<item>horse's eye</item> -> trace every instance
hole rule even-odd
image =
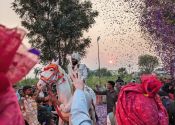
[[[50,69],[50,71],[55,71],[52,69]]]

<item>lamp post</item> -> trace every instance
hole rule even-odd
[[[100,76],[101,78],[100,67],[100,63],[99,50],[99,44],[100,36],[98,36],[97,39],[98,52],[98,62],[99,70],[98,68],[99,72],[99,82],[101,85]]]
[[[129,69],[129,75],[131,72],[131,64],[128,65]]]

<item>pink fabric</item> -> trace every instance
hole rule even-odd
[[[11,64],[7,73],[7,75],[11,83],[13,84],[21,80],[30,70],[37,62],[38,61],[38,57],[37,56],[33,54],[28,52],[24,47],[25,46],[20,46],[15,56],[14,57],[12,64]]]
[[[175,100],[174,94],[169,94],[170,99]]]
[[[17,99],[16,94],[13,88],[11,87],[9,87],[6,91],[5,93],[1,93],[0,98],[0,125],[24,125],[24,121],[21,113]]]
[[[9,68],[9,67],[12,63],[12,61],[15,55],[17,50],[20,45],[23,38],[25,34],[25,32],[20,29],[9,29],[4,26],[0,25],[0,67],[1,65],[0,71],[3,72],[7,72]]]
[[[27,74],[34,64],[36,64],[37,59],[36,56],[27,53],[27,50],[19,48],[20,45],[25,34],[26,33],[22,30],[17,28],[13,29],[6,28],[5,26],[0,25],[0,125],[24,125],[24,121],[21,113],[15,92],[11,85],[17,82],[22,79],[21,78]]]
[[[145,76],[141,78],[143,84],[131,83],[123,87],[122,88],[119,94],[118,100],[116,106],[116,117],[118,125],[168,125],[168,116],[166,110],[162,104],[162,103],[159,97],[156,93],[157,93],[161,86],[161,82],[154,76]]]
[[[154,97],[157,93],[161,87],[162,85],[162,83],[155,77],[157,76],[151,75],[145,75],[141,76],[142,85],[141,83],[143,93],[147,94],[149,97]]]

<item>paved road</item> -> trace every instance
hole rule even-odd
[[[98,105],[96,106],[96,110],[99,120],[97,125],[106,125],[107,123],[107,105],[105,104],[101,104],[103,105]]]

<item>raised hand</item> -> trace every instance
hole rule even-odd
[[[78,77],[80,76],[76,74],[72,74],[71,77],[71,78],[73,82],[73,84],[76,89],[80,89],[83,90],[84,88],[84,81],[80,79],[82,78]]]

